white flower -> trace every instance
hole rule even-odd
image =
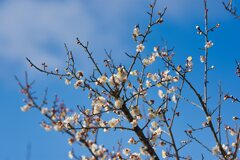
[[[163,159],[167,158],[167,152],[164,150],[162,150],[162,158],[165,158]]]
[[[147,59],[143,59],[142,62],[144,66],[148,66],[150,63],[151,62]]]
[[[125,82],[127,79],[127,74],[126,70],[122,67],[119,67],[118,70],[118,74],[117,72],[116,78],[121,82]]]
[[[177,103],[177,99],[175,95],[173,95],[171,100],[175,103]]]
[[[97,114],[100,113],[100,112],[102,108],[105,104],[106,103],[106,99],[104,97],[100,96],[98,97],[92,101],[92,105],[94,109],[93,110],[93,114]]]
[[[128,141],[129,144],[135,144],[136,142],[134,138],[132,136]]]
[[[177,90],[177,87],[172,86],[172,87],[167,90],[167,93],[171,93]]]
[[[173,77],[173,82],[178,82],[179,81],[179,77],[175,77],[177,76]]]
[[[127,88],[130,89],[134,88],[133,87],[132,83],[128,82]]]
[[[159,126],[158,129],[154,131],[153,135],[154,134],[157,135],[161,135],[163,131],[162,130]]]
[[[234,120],[235,121],[239,119],[238,117],[234,116],[233,115],[232,120]]]
[[[72,84],[71,83],[71,81],[70,80],[66,78],[65,80],[65,84],[68,85]]]
[[[233,136],[237,135],[237,134],[232,128],[230,131],[230,135]]]
[[[159,75],[156,73],[151,75],[151,79],[155,82],[159,79]]]
[[[217,145],[212,148],[212,153],[213,155],[217,155],[220,151],[218,146]]]
[[[158,91],[158,95],[160,98],[164,98],[165,96],[165,95],[162,90],[160,90]]]
[[[222,147],[225,151],[228,150],[228,146],[224,144],[222,144]]]
[[[49,125],[44,122],[41,123],[41,128],[42,126],[45,130],[46,131],[50,131],[52,128],[53,127]]]
[[[189,56],[187,59],[187,61],[192,61],[192,56]]]
[[[113,128],[121,121],[119,119],[113,118],[108,122],[108,123],[111,128]]]
[[[129,158],[131,159],[129,160],[141,160],[140,154],[138,153],[132,153]]]
[[[111,76],[108,80],[111,86],[112,84],[112,86],[119,85],[120,84],[120,80],[118,79],[116,74],[115,74]]]
[[[125,156],[129,156],[129,155],[131,151],[129,148],[125,148],[125,150],[124,148],[122,152]]]
[[[81,160],[87,160],[89,159],[85,156],[81,156]]]
[[[192,59],[192,56],[189,56],[187,59],[186,64],[186,68],[187,66],[189,73],[192,69],[193,65]]]
[[[77,80],[74,85],[74,88],[77,89],[83,84],[83,80]]]
[[[84,76],[84,75],[83,71],[77,71],[76,76],[80,78]]]
[[[75,138],[69,138],[68,140],[68,144],[71,145],[73,144],[75,140],[73,139]]]
[[[96,151],[98,147],[97,144],[90,142],[91,145],[90,148],[94,153]]]
[[[161,56],[164,57],[168,56],[168,52],[164,51],[162,53],[161,51]]]
[[[203,63],[204,63],[206,59],[205,60],[205,56],[200,56],[200,62]]]
[[[143,155],[147,155],[148,154],[147,150],[147,147],[145,146],[141,146],[140,149],[140,153]]]
[[[212,119],[212,117],[211,116],[207,116],[206,118],[209,123]]]
[[[152,85],[151,81],[147,80],[146,81],[146,85],[148,88],[152,86]]]
[[[208,41],[205,45],[205,48],[211,48],[213,46],[213,42],[212,41]]]
[[[68,157],[71,159],[73,159],[74,158],[73,153],[73,151],[69,151],[68,153]]]
[[[62,130],[64,126],[62,122],[58,121],[60,122],[56,122],[58,123],[53,126],[54,130],[59,131],[61,131]]]
[[[68,75],[66,76],[71,76],[73,74],[70,72],[65,73]]]
[[[44,107],[45,108],[41,108],[41,114],[42,114],[44,115],[48,113],[48,108]]]
[[[136,127],[138,123],[138,122],[135,118],[134,121],[133,119],[131,123],[133,127]]]
[[[158,123],[155,121],[154,120],[151,124],[151,126],[155,128],[158,127]]]
[[[154,52],[158,52],[159,47],[154,47],[153,50]]]
[[[123,107],[122,106],[124,102],[121,98],[120,98],[116,100],[115,103],[115,107],[119,109]]]
[[[32,106],[32,105],[28,103],[29,104],[27,104],[22,107],[21,108],[22,113],[23,112],[27,112]]]
[[[132,106],[130,112],[133,117],[135,117],[139,115],[140,115],[140,111],[138,106]]]
[[[137,26],[135,26],[133,32],[133,38],[137,38],[135,37],[139,36],[140,32],[139,27]]]
[[[137,70],[134,70],[130,72],[130,75],[135,76],[139,75],[138,74]]]
[[[108,132],[108,128],[104,128],[103,130],[104,132]]]
[[[143,44],[139,44],[138,46],[137,44],[136,51],[137,52],[143,52],[143,51],[145,47]]]
[[[234,141],[232,144],[232,147],[236,147],[237,145],[236,141],[235,143]]]
[[[149,119],[152,119],[156,117],[156,113],[152,111],[149,111],[148,115]]]
[[[107,79],[108,78],[104,75],[102,76],[97,79],[99,82],[100,83],[102,84],[106,83]]]

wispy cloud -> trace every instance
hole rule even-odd
[[[22,1],[15,0],[11,1],[4,1],[0,6],[0,19],[1,23],[0,28],[0,49],[1,47],[0,58],[4,60],[8,67],[16,63],[19,64],[20,70],[26,67],[24,57],[29,57],[38,63],[45,61],[57,66],[61,64],[64,56],[64,50],[63,43],[67,42],[71,48],[77,51],[77,48],[73,46],[75,37],[79,36],[82,40],[91,42],[93,50],[98,51],[97,55],[102,56],[104,48],[111,49],[117,53],[116,56],[121,59],[125,48],[129,45],[129,41],[125,39],[130,38],[131,32],[131,28],[137,21],[141,21],[141,17],[145,12],[147,1],[139,3],[139,0],[134,0],[130,1],[126,0],[113,1],[109,0],[99,2],[98,0],[88,1],[79,1],[75,0],[69,1],[48,1],[26,0]],[[159,2],[161,6],[168,6],[167,16],[171,22],[183,20],[181,24],[188,22],[201,15],[201,2],[195,2],[191,0],[182,0],[181,2],[178,0],[164,0]],[[210,5],[216,5],[218,2],[213,3]],[[136,21],[133,21],[134,17],[136,17]]]
[[[121,33],[124,29],[124,27],[122,28],[120,23],[124,22],[124,18],[127,14],[124,9],[130,10],[129,8],[133,6],[133,2],[126,6],[123,5],[127,3],[119,1],[117,2],[105,2],[100,4],[96,3],[73,1],[30,1],[11,1],[4,3],[0,6],[0,18],[1,22],[0,31],[1,40],[0,47],[1,48],[0,55],[3,58],[12,63],[16,61],[21,61],[26,55],[34,60],[42,61],[44,60],[55,64],[59,64],[59,59],[62,58],[60,53],[55,54],[52,52],[57,52],[58,48],[62,48],[59,51],[64,51],[63,42],[74,43],[75,37],[80,36],[81,39],[85,41],[89,40],[97,45],[91,46],[95,49],[104,49],[104,45],[114,48],[118,48],[125,42],[121,40]]]

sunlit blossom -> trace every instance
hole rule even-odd
[[[145,47],[143,44],[139,44],[138,46],[137,44],[136,51],[137,52],[143,52],[143,51]]]
[[[165,158],[163,159],[167,158],[167,152],[164,150],[162,150],[162,158]]]
[[[66,78],[65,80],[65,84],[68,85],[72,84],[71,83],[71,81],[70,80]]]
[[[119,119],[113,118],[108,122],[108,123],[111,128],[115,128],[113,127],[117,126],[117,124],[121,121]]]
[[[120,98],[116,100],[115,103],[115,107],[119,109],[122,108],[123,103],[124,103],[123,99]]]
[[[205,48],[211,48],[213,46],[213,42],[212,41],[208,41],[205,45]]]
[[[83,84],[83,80],[77,80],[74,85],[74,88],[77,89]]]
[[[158,96],[161,98],[165,98],[165,95],[162,90],[159,90],[158,92]]]
[[[29,103],[27,104],[22,107],[21,106],[21,111],[25,112],[29,110],[32,106],[33,105]]]
[[[71,159],[73,159],[74,158],[73,153],[73,151],[69,151],[68,153],[68,157]]]
[[[131,151],[129,148],[124,148],[122,152],[125,156],[129,156],[129,155]]]
[[[206,61],[205,56],[200,56],[200,62],[203,63]]]

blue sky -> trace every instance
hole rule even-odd
[[[31,59],[37,64],[41,64],[44,60],[54,68],[63,66],[65,58],[64,42],[77,55],[81,55],[81,51],[75,44],[75,38],[78,37],[82,40],[90,42],[90,46],[99,62],[104,54],[104,49],[111,50],[116,62],[120,63],[124,61],[128,62],[124,52],[134,52],[136,44],[132,40],[131,36],[134,25],[140,23],[143,27],[146,23],[147,17],[145,13],[149,1],[129,0],[105,0],[79,1],[75,0],[69,1],[65,0],[59,1],[54,0],[50,1],[30,0],[22,0],[24,1],[13,0],[9,1],[3,0],[0,3],[0,59],[1,63],[0,74],[0,88],[1,102],[0,122],[1,128],[0,137],[0,160],[8,160],[25,159],[27,151],[27,145],[31,143],[32,149],[31,154],[31,160],[50,160],[54,159],[63,160],[67,159],[67,153],[70,148],[66,141],[66,136],[55,132],[46,133],[38,124],[44,118],[35,111],[23,113],[19,110],[23,103],[17,84],[12,76],[17,75],[23,80],[24,70],[28,71],[31,79],[36,80],[35,89],[39,96],[43,95],[44,89],[49,87],[49,99],[54,97],[56,93],[68,104],[73,107],[78,104],[80,94],[73,89],[66,86],[64,82],[52,77],[48,77],[29,68],[25,60],[25,56]],[[191,55],[195,61],[194,65],[196,69],[193,71],[191,80],[197,85],[198,81],[202,80],[202,67],[199,61],[199,56],[204,54],[198,49],[204,45],[203,38],[196,34],[195,25],[203,26],[203,6],[202,1],[182,0],[159,0],[158,9],[168,8],[163,25],[154,29],[155,33],[149,37],[149,42],[146,46],[146,51],[150,55],[153,45],[162,44],[162,40],[166,41],[169,47],[175,47],[176,60],[183,63],[187,56]],[[210,26],[220,22],[221,27],[210,35],[210,40],[214,41],[214,46],[210,51],[210,63],[217,68],[210,75],[211,83],[210,92],[213,97],[217,94],[217,81],[222,80],[224,92],[230,92],[238,97],[240,88],[238,78],[234,75],[235,69],[235,59],[240,60],[240,50],[239,45],[240,29],[240,21],[235,19],[224,10],[221,1],[215,1],[209,0]],[[226,102],[226,121],[230,121],[233,114],[239,116],[238,106]],[[87,72],[91,70],[91,66],[83,56],[79,56],[79,68]],[[186,118],[194,118],[197,111],[190,109],[186,115]],[[187,92],[186,95],[192,95]]]

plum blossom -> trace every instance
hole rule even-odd
[[[113,127],[117,126],[117,124],[121,121],[119,119],[113,118],[108,122],[108,123],[111,128],[115,128]]]
[[[200,62],[203,63],[206,61],[206,60],[205,56],[200,56]]]
[[[177,100],[176,95],[173,95],[171,99],[174,103],[177,103]]]
[[[192,60],[192,56],[189,56],[186,61],[185,67],[186,66],[188,70],[188,72],[190,72],[192,71],[193,64]]]
[[[100,96],[101,97],[98,97],[92,101],[92,106],[94,107],[93,112],[93,114],[97,114],[100,113],[100,112],[102,108],[106,103],[106,99],[104,97]]]
[[[82,71],[77,71],[76,75],[78,78],[82,78],[84,76],[84,72]]]
[[[107,82],[108,78],[104,75],[103,75],[96,80],[101,84],[105,84]]]
[[[164,150],[162,150],[162,158],[165,158],[163,159],[167,158],[167,152]]]
[[[132,36],[135,41],[136,39],[139,35],[140,34],[139,25],[136,25],[133,30],[133,32]]]
[[[136,76],[138,75],[138,71],[136,70],[134,70],[130,72],[130,75],[135,76]]]
[[[53,126],[49,125],[43,121],[41,124],[41,128],[42,127],[46,130],[44,131],[49,131],[53,128],[51,127]]]
[[[71,81],[70,80],[66,78],[65,80],[65,84],[68,85],[72,84],[71,83]]]
[[[21,106],[21,111],[26,112],[32,107],[32,104],[29,103],[27,104],[22,107]]]
[[[122,108],[123,103],[124,103],[123,99],[120,98],[116,100],[115,103],[115,107],[119,109]]]
[[[49,108],[44,107],[42,108],[41,109],[41,114],[45,115],[46,114],[47,114],[49,110],[47,109]]]
[[[73,153],[73,151],[69,151],[68,153],[68,157],[71,159],[73,159],[74,158]]]
[[[128,141],[129,144],[135,144],[136,142],[136,141],[132,136]]]
[[[122,152],[125,156],[130,156],[128,155],[132,152],[131,151],[129,148],[124,148]]]
[[[146,81],[146,87],[151,87],[152,85],[151,81],[147,80]]]
[[[206,118],[209,123],[212,119],[212,117],[211,116],[207,116]]]
[[[125,69],[123,68],[125,67],[119,67],[118,70],[116,77],[118,78],[120,82],[125,82],[127,79],[127,73]]]
[[[140,44],[136,46],[136,52],[143,52],[143,51],[145,47],[143,44]]]
[[[213,147],[212,150],[212,154],[215,155],[219,154],[220,151],[218,146],[217,145]]]
[[[134,121],[133,119],[131,123],[133,127],[136,127],[138,124],[138,122],[135,118]]]
[[[140,153],[143,155],[148,155],[147,148],[146,146],[141,146],[140,149]]]
[[[165,95],[162,90],[159,90],[158,92],[158,96],[161,98],[165,98]]]
[[[213,46],[213,42],[212,41],[208,41],[205,45],[205,48],[211,48]]]
[[[84,83],[83,80],[77,80],[74,85],[74,88],[77,89]]]

